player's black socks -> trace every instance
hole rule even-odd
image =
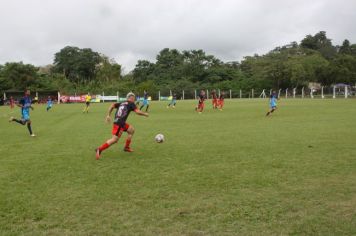
[[[12,120],[22,125],[25,125],[25,122],[21,120],[15,119]]]
[[[144,106],[143,104],[140,108],[141,111]]]
[[[148,113],[149,105],[147,105],[146,109],[146,113],[147,111]]]
[[[30,134],[31,135],[32,135],[32,131],[31,124],[29,122],[27,125],[28,130]]]

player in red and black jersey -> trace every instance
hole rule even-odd
[[[212,101],[213,109],[217,109],[218,107],[218,100],[216,92],[216,90],[212,90],[211,94],[212,98]]]
[[[10,98],[10,108],[13,109],[15,105],[15,102],[12,96]]]
[[[224,105],[225,92],[223,91],[222,91],[219,98],[218,105],[218,107],[221,111],[223,109]]]
[[[134,152],[130,147],[131,142],[134,131],[134,127],[125,122],[132,111],[139,115],[148,117],[148,113],[140,111],[135,104],[135,96],[132,92],[127,95],[127,101],[120,103],[115,103],[110,106],[106,119],[107,123],[111,121],[111,114],[114,109],[117,109],[115,115],[112,132],[113,137],[105,142],[105,143],[95,150],[96,154],[96,159],[99,159],[102,152],[103,151],[111,146],[112,144],[117,143],[123,132],[127,132],[128,135],[124,149],[125,152]]]
[[[195,109],[197,112],[202,113],[204,109],[205,105],[204,102],[206,98],[205,95],[205,91],[203,90],[202,89],[199,95],[199,100],[198,105]]]

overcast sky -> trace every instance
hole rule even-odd
[[[283,45],[293,41],[300,41],[306,34],[313,34],[322,30],[327,31],[328,37],[332,39],[334,44],[340,44],[346,38],[356,44],[356,0],[0,0],[0,64],[10,61],[21,61],[38,65],[45,65],[53,62],[53,55],[62,48],[68,45],[81,47],[89,47],[114,59],[124,66],[126,73],[134,67],[138,59],[146,59],[154,61],[157,53],[165,47],[181,49],[202,49],[209,53],[215,55],[224,61],[241,60],[244,56],[265,53],[277,46]]]

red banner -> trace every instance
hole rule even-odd
[[[78,102],[82,103],[85,102],[85,96],[87,95],[73,96],[67,96],[64,95],[60,96],[60,99],[62,103],[74,103]],[[95,99],[95,96],[92,96],[92,99]]]

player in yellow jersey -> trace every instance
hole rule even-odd
[[[90,104],[92,98],[89,92],[85,97],[85,101],[86,105],[83,111],[84,114],[85,112],[88,113]]]

